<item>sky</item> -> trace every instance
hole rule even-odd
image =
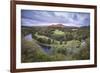
[[[59,23],[64,25],[67,26],[75,26],[79,27],[82,26],[86,26],[90,25],[90,13],[80,12],[74,12],[60,11],[52,11],[38,10],[21,10],[21,25],[24,26],[45,26],[55,24],[59,24]]]

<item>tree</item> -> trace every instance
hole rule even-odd
[[[63,43],[63,41],[60,41],[60,45],[64,44]]]
[[[70,40],[72,41],[68,41],[66,47],[66,51],[69,56],[71,55],[75,56],[75,54],[79,53],[80,47],[80,43],[81,45],[80,41],[76,40]]]
[[[51,44],[51,39],[48,39],[48,44]]]

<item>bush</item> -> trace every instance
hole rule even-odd
[[[81,42],[77,40],[71,40],[73,41],[68,41],[66,47],[66,54],[69,56],[75,56],[75,54],[78,54],[80,50],[80,46]]]
[[[52,61],[62,61],[66,60],[66,56],[60,53],[59,53],[57,54],[56,54],[52,56],[51,57]]]
[[[22,45],[21,48],[22,46],[21,53],[21,62],[35,62],[39,60],[41,59],[39,58],[43,59],[41,57],[43,56],[44,58],[46,54],[45,53],[39,45],[33,41],[28,41],[23,39],[22,41]],[[38,54],[39,54],[39,55],[38,56]]]

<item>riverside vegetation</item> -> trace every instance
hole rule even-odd
[[[39,62],[56,61],[62,61],[79,60],[85,60],[90,59],[90,27],[88,26],[78,27],[62,26],[61,27],[55,26],[57,27],[51,26],[36,26],[30,27],[22,26],[21,29],[21,35],[22,33],[21,40],[21,62],[27,63],[28,62]],[[27,38],[29,39],[26,39],[24,38],[28,35],[29,35],[31,36]]]

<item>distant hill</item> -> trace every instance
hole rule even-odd
[[[21,26],[21,28],[32,28],[32,26]]]
[[[44,26],[21,26],[22,28],[26,28],[39,27],[44,27],[57,28],[89,28],[90,26],[91,25],[85,26],[80,26],[73,24],[69,25],[71,24],[64,24],[59,23],[55,24],[52,24]]]
[[[50,27],[59,27],[57,28],[62,27],[66,27],[62,24],[54,24],[47,26]]]

